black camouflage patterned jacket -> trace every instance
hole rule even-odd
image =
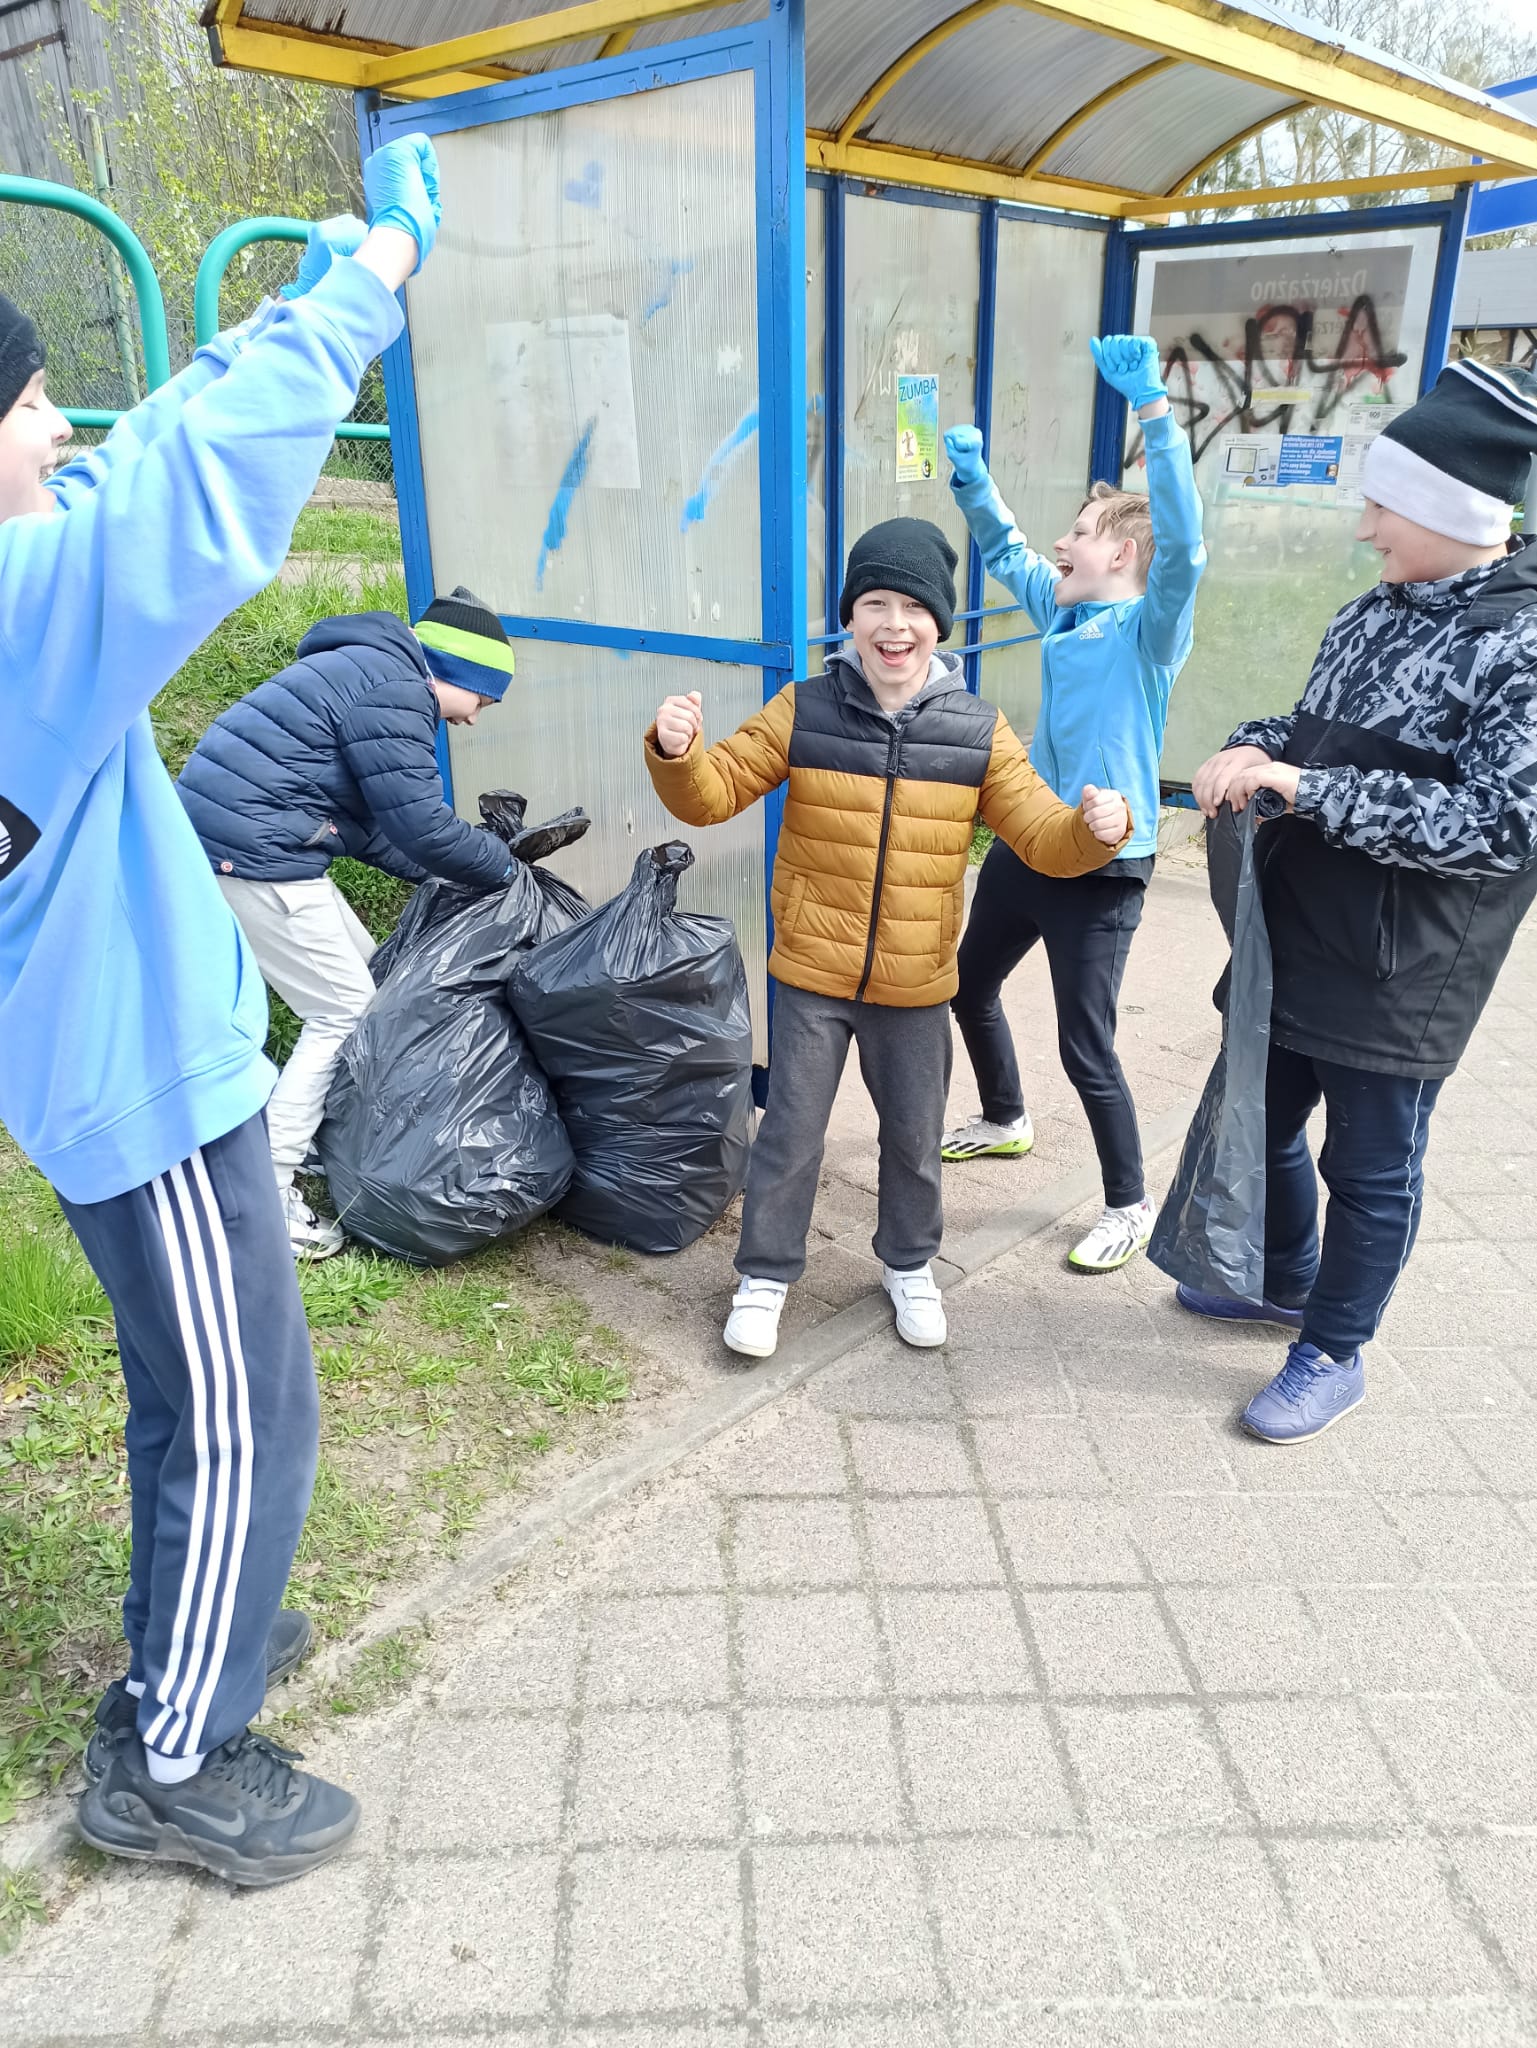
[[[1276,967],[1271,1031],[1278,1045],[1345,1065],[1429,1080],[1455,1069],[1537,887],[1537,541],[1536,537],[1501,561],[1441,582],[1378,586],[1348,603],[1330,624],[1296,712],[1242,725],[1227,744],[1253,745],[1302,769],[1294,815],[1270,819],[1260,837],[1264,900]]]

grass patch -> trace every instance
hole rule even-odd
[[[366,1646],[349,1667],[343,1684],[326,1701],[333,1715],[348,1716],[375,1711],[396,1699],[420,1672],[425,1656],[427,1632],[423,1625],[396,1631]]]
[[[972,840],[968,855],[968,864],[973,867],[980,867],[987,853],[994,841],[995,833],[979,819],[975,822]]]
[[[397,518],[358,508],[309,506],[300,514],[291,544],[295,553],[318,553],[376,564],[398,563],[401,557],[401,540]]]
[[[312,1506],[292,1577],[290,1599],[310,1612],[323,1639],[346,1635],[388,1590],[454,1553],[494,1504],[516,1492],[541,1458],[585,1444],[629,1391],[624,1346],[573,1297],[533,1282],[526,1249],[510,1245],[451,1272],[423,1272],[354,1251],[303,1267],[299,1280],[313,1337],[321,1402],[321,1454]],[[129,1565],[129,1510],[123,1443],[126,1402],[107,1307],[45,1184],[0,1140],[0,1241],[24,1250],[0,1263],[0,1322],[7,1344],[0,1367],[0,1790],[0,1823],[58,1780],[83,1748],[99,1692],[124,1664],[119,1611]],[[372,1647],[333,1698],[335,1712],[361,1712],[409,1680],[421,1650],[412,1633]]]

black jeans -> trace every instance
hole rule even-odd
[[[1373,1337],[1413,1248],[1423,1203],[1423,1168],[1430,1116],[1443,1083],[1353,1069],[1272,1045],[1267,1074],[1265,1294],[1278,1304],[1305,1307],[1302,1339],[1336,1360],[1345,1360]],[[1321,1250],[1317,1226],[1318,1187],[1305,1135],[1308,1118],[1322,1100],[1326,1110],[1326,1134],[1318,1162],[1329,1196]]]
[[[1107,1205],[1127,1207],[1144,1197],[1143,1161],[1135,1108],[1114,1048],[1119,991],[1133,936],[1142,916],[1145,881],[1108,873],[1058,879],[1031,870],[1003,841],[995,841],[984,860],[970,917],[958,952],[959,990],[952,1004],[977,1080],[984,1117],[1004,1123],[1021,1117],[1025,1109],[1013,1040],[1001,1005],[1001,985],[1037,941],[1043,941],[1053,982],[1062,1066],[1083,1102],[1101,1166]]]

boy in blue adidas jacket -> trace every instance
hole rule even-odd
[[[1083,1271],[1114,1271],[1147,1245],[1156,1215],[1146,1196],[1136,1111],[1114,1048],[1117,998],[1156,852],[1160,760],[1172,687],[1191,650],[1195,591],[1206,560],[1189,442],[1171,415],[1154,342],[1146,337],[1115,336],[1090,342],[1100,375],[1131,404],[1143,426],[1148,498],[1097,483],[1049,562],[1029,548],[983,464],[980,433],[964,426],[946,434],[954,491],[985,564],[1041,630],[1042,701],[1029,755],[1034,768],[1059,796],[1090,782],[1124,792],[1134,821],[1134,836],[1116,860],[1092,875],[1062,880],[1030,870],[1000,841],[986,855],[958,960],[960,984],[953,1006],[978,1081],[982,1115],[945,1134],[945,1159],[1024,1155],[1034,1142],[1000,990],[1004,981],[1038,939],[1044,943],[1052,978],[1062,1063],[1086,1110],[1104,1178],[1105,1210],[1069,1259]]]
[[[136,1859],[194,1862],[244,1885],[280,1883],[337,1853],[357,1825],[357,1802],[248,1729],[269,1681],[303,1654],[310,1624],[279,1607],[314,1480],[319,1415],[309,1341],[262,1119],[274,1075],[263,1054],[267,1008],[262,981],[157,752],[147,706],[207,634],[273,577],[367,365],[401,329],[396,293],[433,245],[438,174],[430,145],[420,136],[388,145],[365,166],[371,230],[344,221],[315,228],[286,301],[199,351],[189,368],[123,419],[102,446],[58,467],[70,428],[45,396],[43,344],[28,316],[0,298],[0,1121],[46,1176],[113,1305],[127,1393],[133,1560],[123,1616],[131,1667],[98,1707],[78,1823],[92,1845]]]

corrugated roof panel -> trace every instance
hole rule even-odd
[[[1211,71],[1183,65],[1132,87],[1092,117],[1040,166],[1043,171],[1143,192],[1164,193],[1232,135],[1294,104],[1292,96],[1224,77],[1215,93]]]
[[[743,0],[743,4],[712,8],[699,14],[663,22],[637,31],[632,45],[635,49],[652,48],[698,36],[708,35],[740,27],[765,17],[768,11],[767,0]]]
[[[1454,303],[1453,326],[1462,329],[1537,326],[1537,247],[1514,247],[1484,251],[1467,251],[1463,255]]]
[[[865,132],[866,139],[932,150],[938,154],[1013,165],[1023,164],[1075,109],[1112,84],[1153,62],[1146,50],[1007,7],[983,17],[942,43],[881,100]]]
[[[929,31],[959,11],[955,0],[807,0],[806,53],[808,127],[835,132],[884,69]]]

